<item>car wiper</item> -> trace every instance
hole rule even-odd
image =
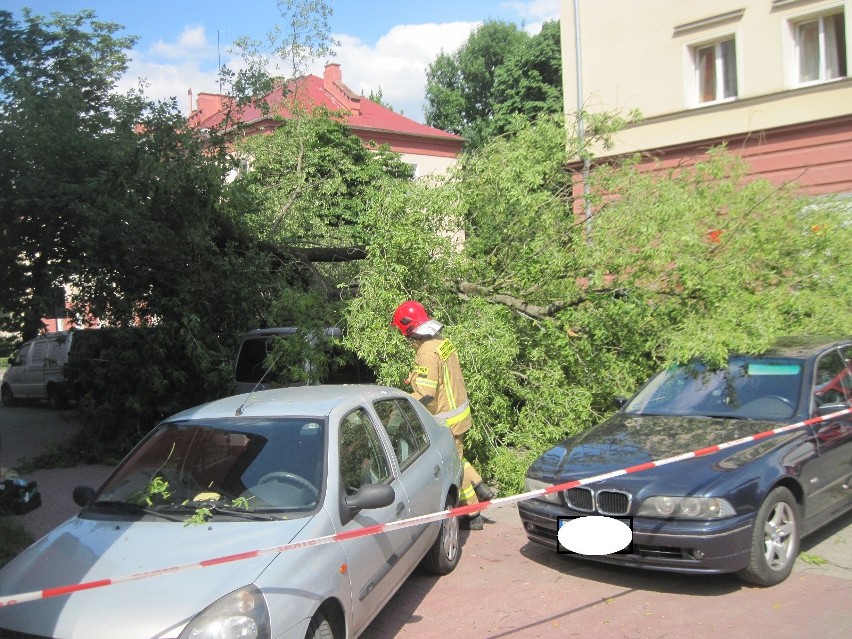
[[[253,511],[249,511],[242,508],[232,507],[217,504],[213,502],[203,501],[187,501],[177,505],[172,506],[176,511],[187,512],[194,512],[202,508],[209,510],[212,515],[219,515],[232,516],[247,520],[262,521],[278,521],[277,517],[269,515],[264,515]]]
[[[244,519],[260,521],[278,521],[277,517],[270,515],[265,515],[239,508],[230,507],[215,505],[209,507],[212,513],[238,517]]]
[[[152,508],[130,502],[115,500],[99,500],[90,504],[87,509],[97,508],[96,507],[113,510],[120,510],[128,513],[139,514],[147,514],[171,521],[178,522],[183,520],[179,518]]]
[[[704,417],[712,419],[738,420],[747,421],[752,421],[755,419],[752,417],[744,416],[733,413],[727,413],[725,414],[705,414],[695,415],[698,417]]]

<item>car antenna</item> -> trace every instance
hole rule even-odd
[[[241,405],[237,409],[235,412],[235,416],[241,416],[245,407],[252,398],[254,394],[270,372],[271,372],[281,355],[280,352],[275,358],[255,385]]]

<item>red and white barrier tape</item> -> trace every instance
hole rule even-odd
[[[507,497],[500,498],[385,524],[381,524],[294,543],[225,556],[183,565],[109,579],[98,580],[14,595],[0,597],[0,607],[59,596],[97,588],[219,565],[302,548],[340,542],[355,538],[411,527],[454,517],[476,513],[491,507],[499,507],[514,503],[623,475],[630,474],[693,458],[704,456],[745,443],[760,440],[843,415],[852,413],[852,407],[825,416],[817,417],[702,449],[656,461],[646,463]]]

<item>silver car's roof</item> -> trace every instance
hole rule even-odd
[[[214,401],[182,412],[172,416],[165,421],[206,418],[233,417],[239,412],[244,416],[328,416],[334,408],[343,404],[352,404],[364,401],[370,402],[381,398],[409,396],[398,389],[372,385],[317,385],[281,388],[237,395]]]

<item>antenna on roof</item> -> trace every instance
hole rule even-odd
[[[273,369],[278,360],[281,356],[281,352],[279,352],[270,365],[264,372],[259,381],[255,385],[252,390],[235,412],[235,416],[241,416],[246,406],[253,397],[253,395],[263,383],[267,376]]]
[[[221,62],[220,39],[220,32],[217,28],[217,68],[219,79],[219,94],[222,95],[222,67]]]

